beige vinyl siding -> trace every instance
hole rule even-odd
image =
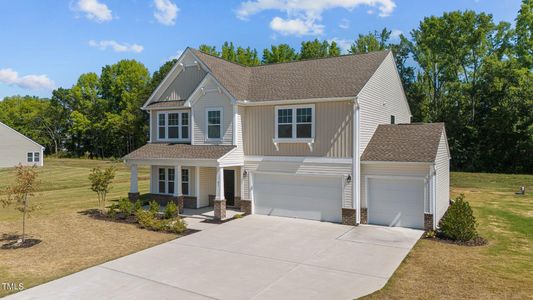
[[[149,111],[150,116],[151,130],[150,134],[151,136],[151,142],[154,143],[168,143],[168,141],[158,141],[157,139],[158,125],[158,112],[189,112],[189,138],[191,134],[191,118],[190,114],[191,110],[187,108],[183,108],[185,109],[175,109],[171,110],[167,109],[163,110],[153,110]]]
[[[43,166],[44,157],[43,148],[39,145],[13,129],[2,123],[0,123],[0,168],[16,167],[19,163],[25,166],[32,166],[35,164],[38,166]],[[39,153],[39,162],[37,163],[27,161],[27,152],[35,153],[35,152]]]
[[[360,153],[364,153],[363,152],[379,124],[390,124],[391,115],[395,115],[395,123],[410,123],[410,115],[406,97],[403,91],[402,84],[397,72],[395,64],[391,53],[390,53],[367,83],[358,96],[358,100],[360,107]]]
[[[204,77],[205,77],[206,73],[203,69],[194,66],[190,67],[187,67],[183,70],[176,76],[174,80],[170,81],[167,88],[163,91],[161,95],[155,98],[157,102],[158,101],[185,100],[189,97]]]
[[[325,157],[346,158],[352,156],[352,103],[348,101],[341,101],[337,102],[321,102],[315,104],[315,141],[312,152],[307,144],[297,143],[279,143],[279,151],[277,151],[272,141],[275,134],[275,106],[251,106],[245,108],[244,129],[243,133],[244,143],[244,155],[286,156],[314,156]]]
[[[321,175],[345,177],[351,174],[351,164],[331,163],[308,163],[281,161],[245,161],[244,168],[249,172],[264,172],[288,174],[307,175]],[[343,192],[344,198],[343,207],[349,208],[353,208],[352,199],[352,183],[347,184],[345,179],[344,182]],[[250,199],[249,182],[250,176],[246,176],[243,180],[243,199]]]
[[[210,168],[200,167],[200,193],[199,206],[204,207],[209,205],[209,195],[215,195],[216,191],[216,168]]]
[[[366,188],[366,181],[365,177],[368,175],[389,176],[399,176],[418,177],[422,177],[427,178],[429,174],[429,168],[430,164],[421,164],[399,163],[380,163],[366,164],[366,163],[361,165],[361,207],[367,207]],[[430,197],[426,197],[425,207],[429,207],[429,202]]]
[[[236,119],[235,117],[236,123],[235,127],[236,133],[236,148],[233,150],[220,160],[221,165],[242,165],[244,160],[243,142],[242,127],[242,118],[244,111],[244,107],[237,107],[236,110]]]
[[[449,156],[447,146],[446,137],[445,133],[443,133],[440,141],[435,163],[436,173],[436,206],[435,210],[436,216],[436,224],[440,220],[448,208],[449,202],[450,191],[449,187],[450,183],[449,178]]]
[[[229,97],[224,94],[216,90],[218,86],[213,82],[209,82],[204,89],[209,90],[205,95],[201,95],[193,104],[193,128],[194,132],[193,137],[193,144],[199,145],[204,144],[214,144],[233,145],[233,140],[232,134],[233,130],[232,126],[233,118],[233,106]],[[222,108],[222,139],[218,141],[216,140],[207,140],[207,125],[206,121],[207,111],[208,108]]]

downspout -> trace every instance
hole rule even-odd
[[[352,185],[352,197],[354,200],[353,206],[356,211],[356,225],[360,224],[361,220],[361,212],[360,189],[361,184],[360,173],[360,147],[359,143],[360,137],[360,109],[357,97],[353,101],[353,123],[352,138],[353,146],[352,163],[352,172],[353,176]]]
[[[430,209],[431,214],[432,212],[433,225],[433,229],[435,229],[437,225],[436,221],[437,215],[436,217],[437,210],[436,206],[437,200],[437,194],[436,189],[437,191],[436,184],[437,184],[436,177],[436,166],[434,162],[431,167],[431,178],[432,186],[431,190],[432,196],[432,206]]]

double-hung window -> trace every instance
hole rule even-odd
[[[182,168],[181,173],[182,171],[181,175],[182,183],[181,181],[182,189],[182,194],[185,195],[189,195],[189,169]]]
[[[27,162],[33,162],[33,152],[28,152],[27,155]]]
[[[36,162],[34,163],[40,162],[40,152],[28,152],[27,155],[27,162]]]
[[[173,168],[159,168],[158,171],[159,178],[158,185],[158,190],[160,194],[173,194],[174,192],[175,173],[175,169]]]
[[[276,107],[276,134],[275,139],[279,140],[296,141],[300,140],[307,141],[314,138],[314,105],[307,105],[305,106],[290,106]]]
[[[208,108],[206,112],[206,116],[207,122],[206,121],[207,131],[207,139],[213,139],[217,140],[222,138],[222,109],[220,108]]]
[[[159,112],[157,116],[158,116],[158,137],[157,135],[158,140],[167,141],[185,141],[189,140],[189,112]]]

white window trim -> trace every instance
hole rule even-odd
[[[41,159],[40,154],[40,152],[33,152],[33,162],[35,163],[39,163]]]
[[[27,152],[27,156],[26,159],[28,163],[33,163],[34,161],[34,152]]]
[[[312,145],[314,144],[315,136],[315,104],[309,104],[307,105],[293,105],[279,106],[275,106],[275,137],[273,138],[273,142],[277,150],[279,150],[278,145],[280,143],[307,143],[312,152]],[[296,113],[298,108],[311,108],[312,113],[311,134],[311,138],[297,138],[296,131],[297,133],[297,115]],[[278,111],[281,109],[292,109],[292,138],[278,138]]]
[[[172,182],[172,186],[176,185],[175,184],[176,178],[176,172],[175,168],[169,167],[157,167],[157,193],[163,195],[172,195],[175,193],[170,193],[169,190],[169,183]],[[174,180],[172,181],[169,180],[169,169],[174,169]],[[163,169],[165,174],[165,179],[164,181],[159,178],[159,175],[160,169]],[[160,190],[160,185],[158,185],[162,182],[166,183],[165,184],[165,191],[163,194]]]
[[[205,113],[205,140],[208,141],[222,141],[223,139],[223,127],[224,119],[223,108],[221,107],[207,107]],[[209,138],[209,132],[208,127],[209,129],[208,114],[212,111],[219,111],[220,113],[220,122],[219,126],[220,132],[220,138]]]
[[[158,111],[156,119],[156,133],[157,141],[176,142],[191,142],[191,112],[187,111]],[[169,138],[169,134],[168,115],[170,114],[178,114],[178,120],[179,125],[175,126],[178,128],[178,139],[173,138]],[[182,122],[183,114],[188,114],[188,125],[185,127],[188,127],[188,138],[184,139],[182,137],[182,126],[183,128]],[[165,121],[165,138],[161,138],[159,130],[161,126],[159,125],[159,121],[160,115],[164,115]]]
[[[191,194],[191,169],[189,168],[183,168],[182,166],[182,173],[180,174],[181,178],[181,182],[182,186],[178,187],[181,189],[182,195],[186,196],[190,196]],[[187,183],[188,185],[188,190],[186,194],[184,193],[183,192],[183,187],[182,189],[183,183]],[[187,181],[184,181],[183,178],[183,171],[186,170],[187,172]]]

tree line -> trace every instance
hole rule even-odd
[[[455,11],[425,18],[408,34],[393,40],[389,29],[358,35],[348,50],[350,55],[388,49],[393,51],[397,66],[413,116],[413,122],[445,122],[452,159],[452,170],[521,173],[533,173],[533,1],[523,0],[514,26],[507,22],[495,22],[491,14],[468,11]],[[84,73],[72,87],[55,89],[50,100],[33,97],[7,97],[0,104],[0,120],[45,145],[49,154],[60,153],[75,156],[120,157],[147,142],[148,134],[148,115],[139,109],[143,103],[171,69],[176,60],[166,62],[152,75],[143,64],[134,60],[121,60],[115,64],[104,66],[100,74]],[[341,50],[335,41],[321,41],[317,39],[302,42],[298,50],[287,44],[273,45],[259,53],[255,48],[239,46],[227,41],[219,48],[205,44],[199,45],[199,50],[242,65],[251,66],[341,55]]]

